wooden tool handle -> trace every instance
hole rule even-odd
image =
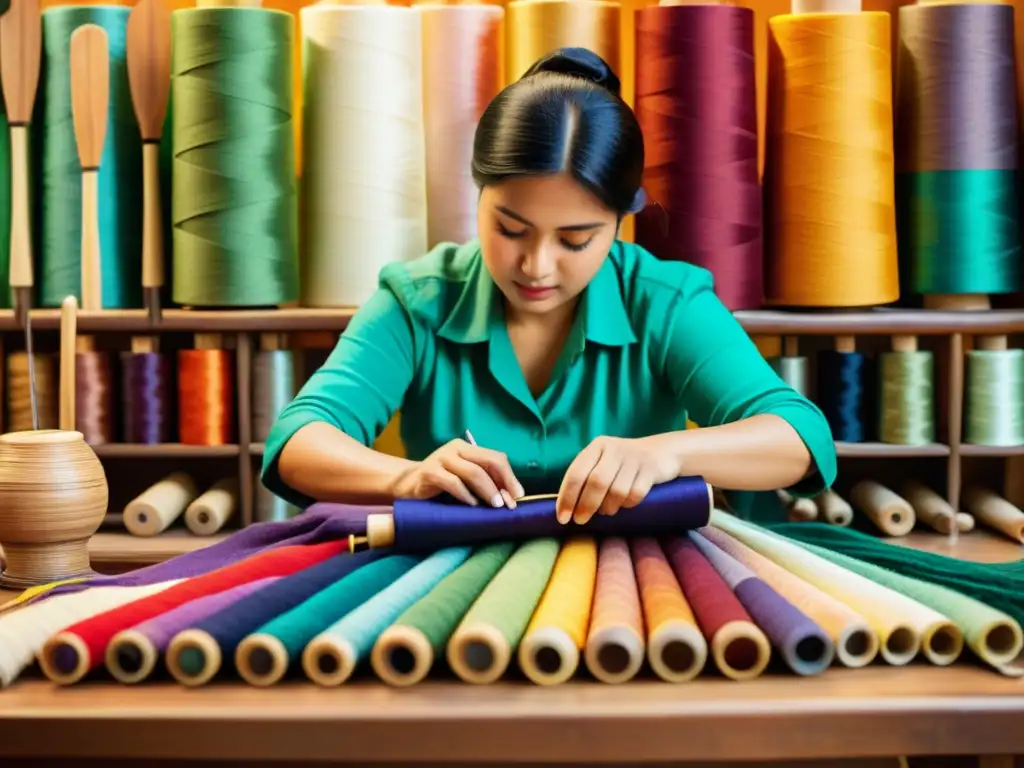
[[[60,343],[60,380],[59,403],[59,429],[67,431],[74,430],[76,426],[76,353],[77,319],[77,299],[73,296],[67,296],[62,303],[61,310]]]
[[[82,172],[82,204],[81,283],[83,308],[87,311],[98,311],[102,309],[101,261],[100,240],[98,222],[98,170],[87,170]]]
[[[34,285],[29,192],[28,127],[24,125],[17,125],[10,128],[12,160],[11,193],[11,219],[9,280],[12,288],[30,288]]]
[[[143,145],[143,238],[142,261],[142,283],[144,288],[161,288],[164,284],[164,262],[159,167],[159,143],[148,142]]]

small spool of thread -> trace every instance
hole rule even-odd
[[[901,488],[902,495],[913,508],[917,519],[941,534],[950,534],[955,529],[959,529],[957,515],[952,506],[942,497],[930,488],[917,480],[910,480],[905,482]]]
[[[256,7],[181,8],[172,13],[172,53],[171,132],[173,151],[172,227],[173,231],[173,298],[179,304],[191,306],[273,306],[298,300],[298,230],[296,213],[297,191],[293,117],[292,71],[295,19],[290,13]]]
[[[235,426],[235,378],[234,357],[231,350],[222,349],[222,340],[219,334],[196,334],[194,349],[178,350],[178,409],[180,442],[190,445],[225,445],[233,442]]]
[[[807,358],[798,354],[798,339],[794,337],[786,337],[783,342],[783,352],[782,356],[768,358],[768,361],[780,378],[800,394],[806,397],[809,396],[809,363]]]
[[[31,385],[29,367],[29,355],[25,352],[12,352],[7,359],[8,419],[8,431],[13,432],[33,430],[33,423],[31,401]],[[32,354],[37,409],[39,418],[39,429],[56,429],[58,425],[57,359],[54,355]]]
[[[878,429],[880,441],[888,444],[921,445],[929,444],[935,441],[934,358],[930,351],[917,350],[917,338],[910,336],[900,336],[893,339],[893,351],[882,353],[879,357],[880,393]]]
[[[226,478],[219,481],[188,505],[184,514],[185,524],[192,533],[199,536],[209,536],[219,532],[238,509],[238,478]]]
[[[78,336],[76,340],[75,369],[76,409],[75,426],[89,445],[105,444],[114,441],[113,393],[113,369],[110,352],[95,350],[93,336]]]
[[[621,71],[620,7],[618,3],[595,0],[515,0],[506,5],[506,82],[515,82],[541,57],[561,47],[571,46],[584,47],[600,56],[616,73]]]
[[[864,480],[855,484],[851,490],[851,500],[854,506],[859,509],[882,531],[889,536],[898,537],[908,535],[913,529],[917,519],[914,509],[907,501],[888,488],[874,481]]]
[[[124,525],[131,534],[142,537],[150,537],[158,535],[167,529],[186,509],[197,498],[197,488],[191,477],[182,472],[174,472],[150,487],[130,502],[124,510]]]
[[[856,443],[867,441],[866,416],[868,408],[866,395],[867,367],[868,362],[865,355],[855,350],[855,338],[847,336],[836,337],[835,350],[822,350],[818,356],[816,391],[819,405],[830,426],[835,441]]]
[[[964,439],[969,444],[997,446],[1016,446],[1024,444],[1024,349],[1006,349],[1006,336],[994,336],[978,338],[979,349],[966,352]]]
[[[298,377],[294,352],[286,348],[287,340],[280,334],[265,333],[260,335],[260,350],[255,356],[253,367],[253,439],[258,442],[265,442],[273,425],[281,411],[296,395]]]
[[[765,206],[766,300],[770,305],[852,307],[891,303],[899,298],[893,145],[891,19],[887,12],[859,12],[859,2],[828,2],[827,6],[840,12],[803,12],[823,5],[795,2],[792,13],[774,16],[768,20],[767,111],[764,176]],[[836,75],[842,71],[847,87],[836,88]],[[828,392],[818,389],[820,399]]]
[[[382,5],[343,5],[330,3],[307,6],[300,10],[303,44],[303,75],[306,93],[333,94],[331,98],[308,99],[304,104],[303,125],[304,170],[302,180],[303,252],[301,300],[305,307],[361,306],[378,287],[378,274],[387,262],[417,258],[427,250],[427,196],[423,96],[422,16],[413,8]],[[375,72],[378,80],[367,80],[366,72]],[[449,167],[448,174],[462,171]]]
[[[813,500],[806,498],[798,498],[793,496],[785,490],[779,488],[776,492],[780,502],[786,510],[788,519],[793,522],[809,522],[817,519],[818,515],[818,508]]]
[[[847,528],[852,522],[853,514],[852,506],[832,489],[827,489],[813,500],[819,515],[831,524]]]
[[[172,441],[173,417],[171,366],[167,356],[160,353],[157,337],[132,337],[130,350],[120,354],[122,378],[121,390],[125,405],[123,420],[122,439],[124,443],[160,444]]]
[[[423,51],[423,120],[425,133],[428,247],[444,242],[462,243],[476,236],[478,189],[471,176],[472,149],[477,122],[487,105],[498,93],[502,85],[501,49],[505,9],[495,5],[448,5],[431,3],[413,7],[422,19]]]
[[[1016,542],[1024,544],[1024,512],[991,490],[975,487],[968,487],[963,494],[963,504],[974,516],[977,521],[986,526],[1005,535]]]
[[[257,476],[255,484],[254,522],[277,522],[289,519],[300,512],[299,508],[293,505],[270,491]]]

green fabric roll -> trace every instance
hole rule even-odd
[[[462,620],[460,626],[485,625],[493,626],[506,640],[513,651],[518,647],[519,642],[546,587],[560,548],[558,540],[551,538],[530,540],[522,544],[484,590]]]
[[[421,557],[409,555],[395,555],[376,560],[358,569],[321,591],[298,606],[278,616],[253,633],[273,636],[281,642],[287,652],[290,661],[300,658],[305,647],[312,639],[402,576],[421,561]]]
[[[456,570],[439,583],[431,592],[408,609],[395,621],[394,625],[406,626],[420,631],[427,639],[436,655],[441,653],[447,641],[465,614],[509,558],[515,548],[513,542],[503,542],[489,545],[476,551]]]

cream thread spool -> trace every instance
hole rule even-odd
[[[843,527],[849,526],[852,522],[853,516],[853,510],[850,504],[832,489],[827,489],[819,495],[814,500],[819,515],[831,524]]]
[[[942,534],[950,534],[954,523],[960,532],[966,532],[974,529],[974,520],[972,516],[964,513],[956,513],[951,505],[942,497],[930,488],[915,480],[910,480],[905,482],[901,489],[903,496],[914,509],[917,519]]]
[[[124,524],[128,531],[135,536],[148,537],[159,535],[184,513],[186,509],[197,497],[197,490],[194,482],[190,476],[182,472],[174,472],[150,487],[130,502],[126,507],[124,513]]]
[[[219,481],[188,505],[184,514],[186,527],[194,534],[200,536],[208,536],[218,533],[238,509],[238,490],[239,486],[237,478],[226,478]]]
[[[788,519],[792,522],[809,522],[817,519],[818,515],[818,508],[813,500],[806,498],[801,498],[795,497],[785,490],[780,489],[775,492],[787,513]]]
[[[851,490],[851,500],[854,506],[859,509],[882,531],[889,536],[898,537],[908,535],[913,529],[917,519],[914,509],[907,501],[888,488],[874,481],[864,480],[855,484]]]
[[[1000,533],[1019,543],[1024,543],[1024,512],[993,491],[977,487],[968,487],[963,494],[963,503],[974,516],[976,521]]]

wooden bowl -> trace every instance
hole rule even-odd
[[[102,523],[108,507],[108,484],[103,466],[80,432],[67,430],[31,430],[3,434],[0,438],[0,541],[7,567],[0,574],[0,586],[21,589],[58,580],[92,575],[87,543]]]

